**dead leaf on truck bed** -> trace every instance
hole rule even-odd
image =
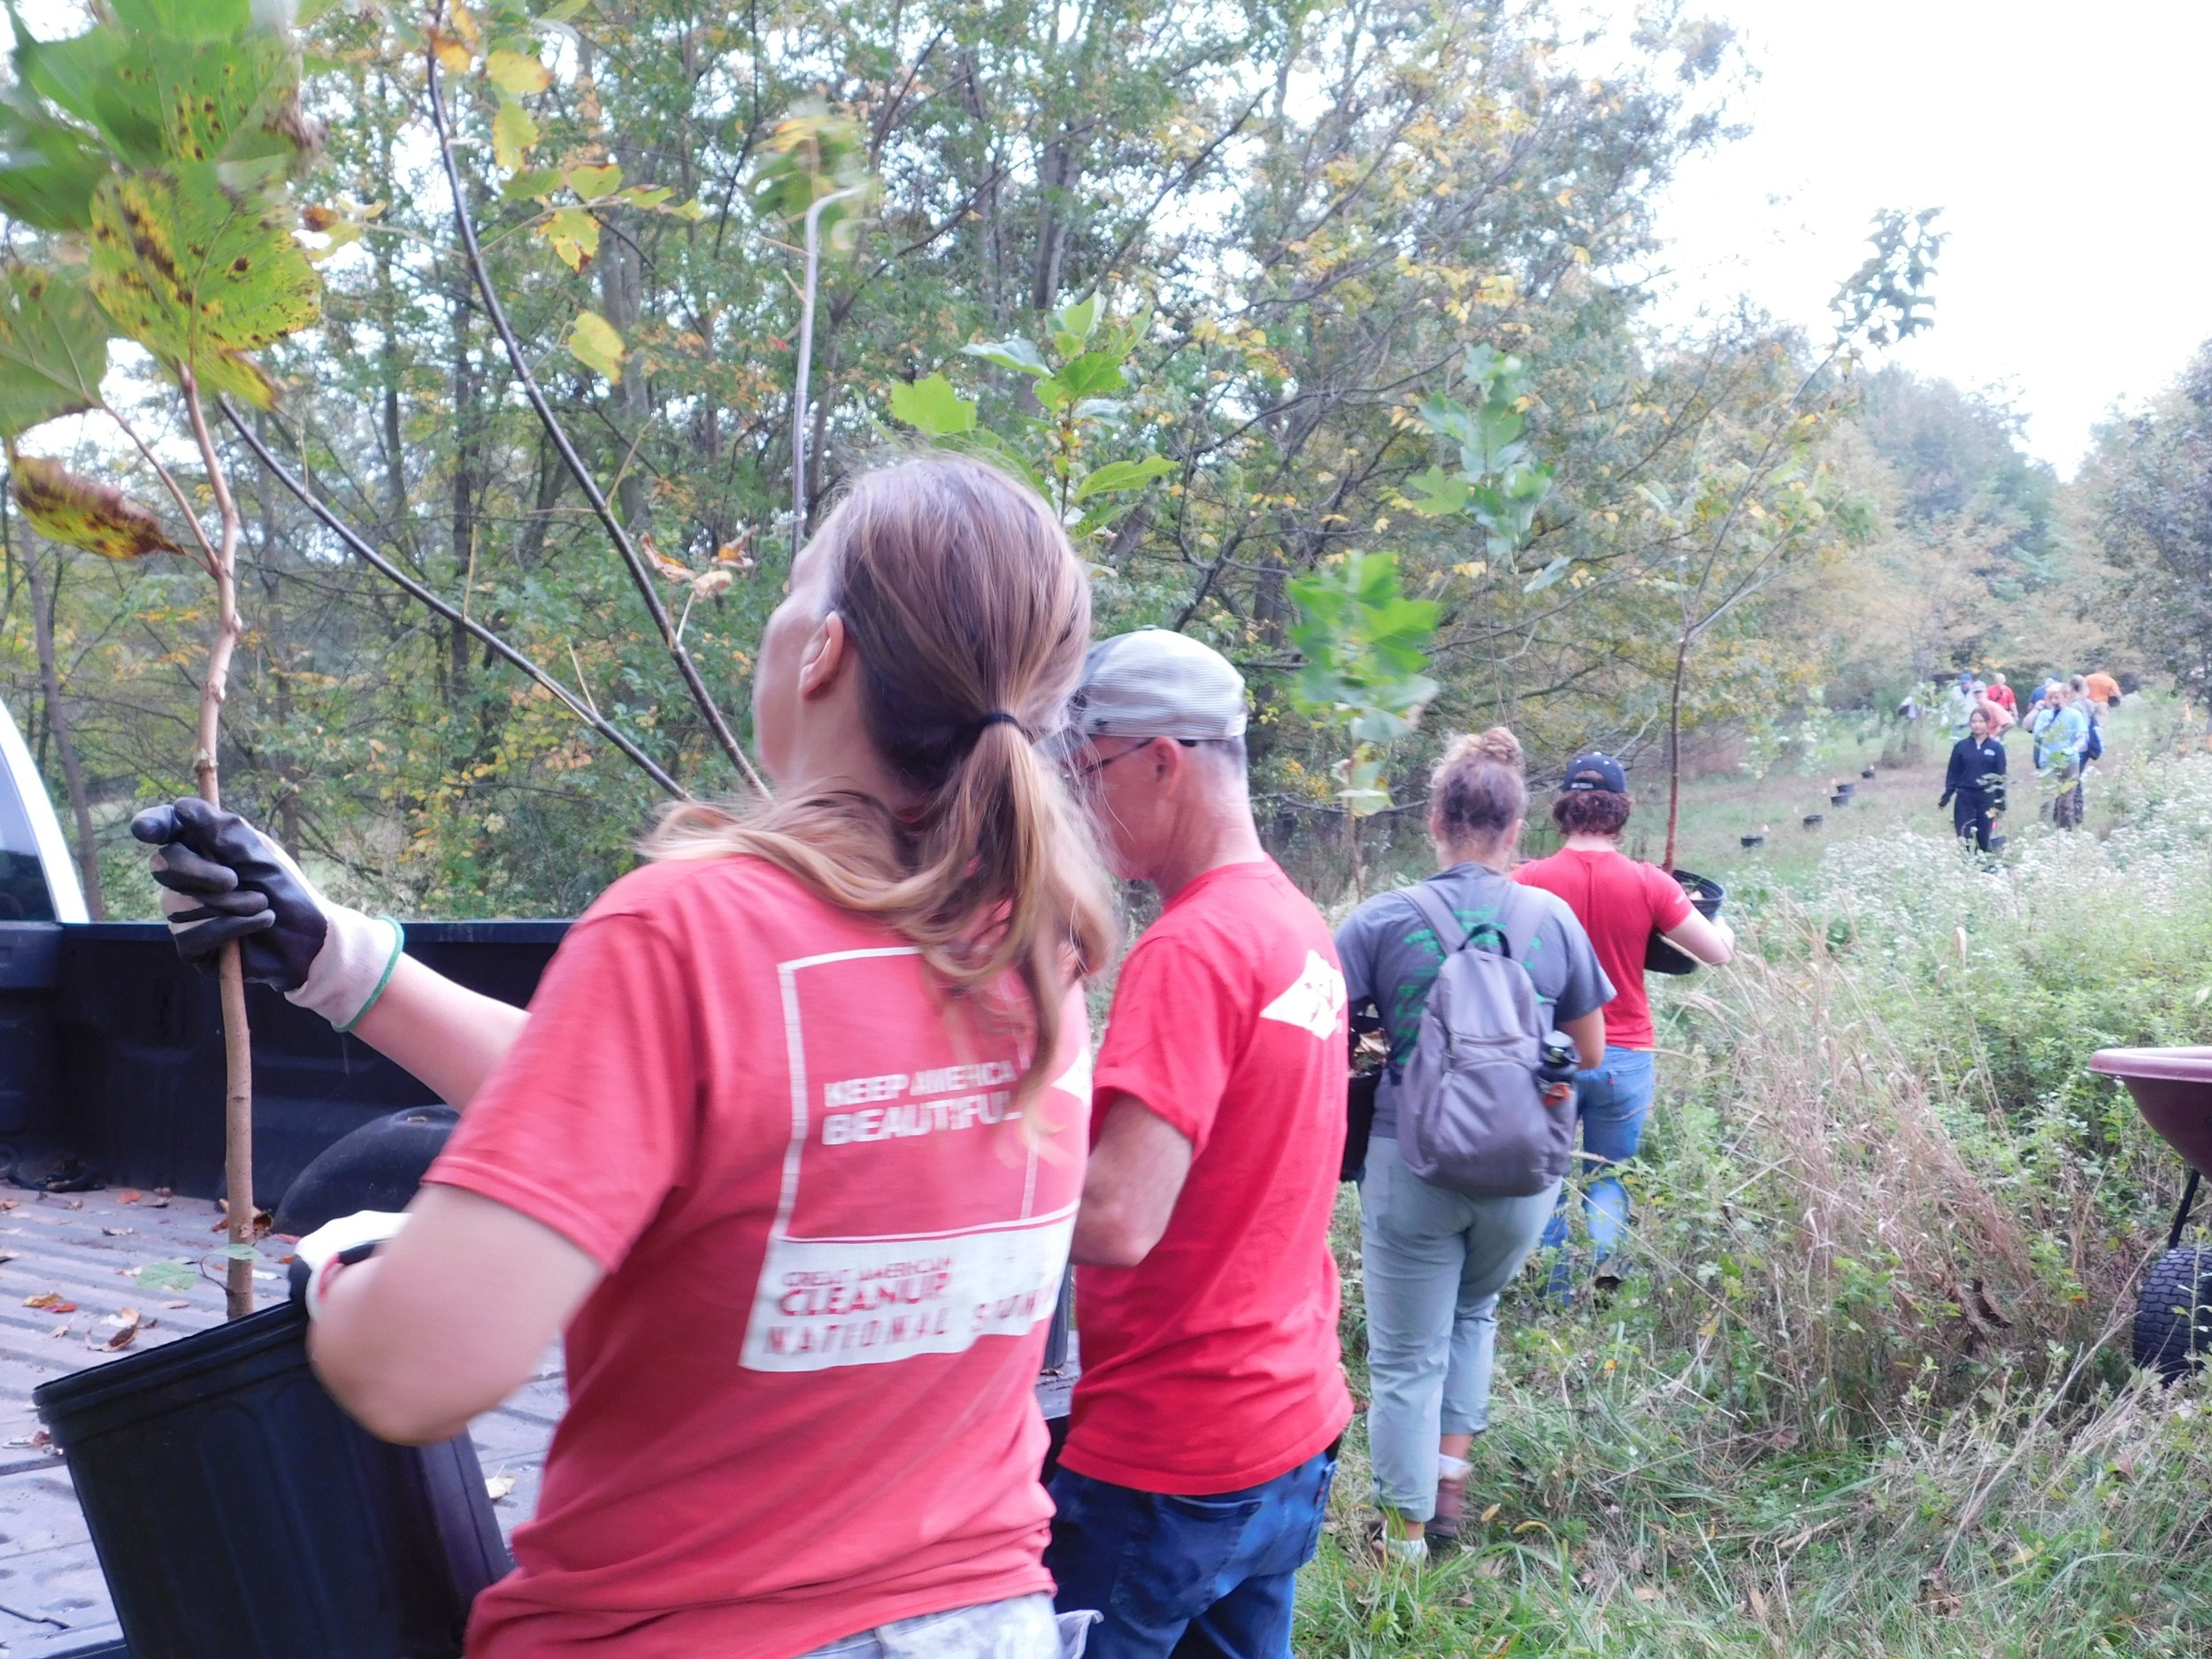
[[[96,1332],[87,1339],[87,1346],[109,1351],[120,1351],[131,1346],[136,1340],[142,1328],[141,1316],[135,1309],[125,1308],[101,1323],[114,1327],[104,1340]]]
[[[25,1298],[23,1305],[29,1308],[41,1309],[58,1313],[73,1312],[77,1310],[76,1303],[66,1302],[58,1291],[47,1291]]]

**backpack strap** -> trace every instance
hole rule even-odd
[[[1516,962],[1525,961],[1529,948],[1544,920],[1545,912],[1534,894],[1508,878],[1509,893],[1499,907],[1500,916],[1494,927],[1485,929],[1500,936],[1501,954]],[[1402,890],[1430,926],[1445,956],[1453,955],[1474,941],[1474,932],[1462,924],[1436,886],[1425,881]]]
[[[1402,890],[1429,925],[1444,956],[1449,957],[1471,941],[1472,933],[1459,920],[1439,890],[1431,883],[1425,881]]]

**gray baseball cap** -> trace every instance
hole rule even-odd
[[[1201,741],[1229,740],[1244,734],[1248,718],[1245,684],[1239,672],[1216,650],[1173,630],[1148,627],[1101,641],[1088,652],[1082,681],[1068,704],[1068,724],[1059,741],[1063,754],[1092,738],[1109,735]]]

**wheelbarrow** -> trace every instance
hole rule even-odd
[[[2170,1382],[2195,1370],[2212,1349],[2212,1246],[2181,1244],[2206,1170],[2212,1169],[2212,1046],[2106,1049],[2094,1054],[2088,1064],[2092,1071],[2124,1081],[2148,1125],[2179,1153],[2190,1170],[2163,1254],[2153,1266],[2140,1292],[2133,1327],[2133,1357],[2139,1366],[2154,1370]]]

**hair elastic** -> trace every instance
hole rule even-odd
[[[1032,735],[1016,716],[1005,710],[992,710],[979,718],[972,725],[972,729],[979,737],[984,729],[997,724],[1013,725],[1026,738]]]

